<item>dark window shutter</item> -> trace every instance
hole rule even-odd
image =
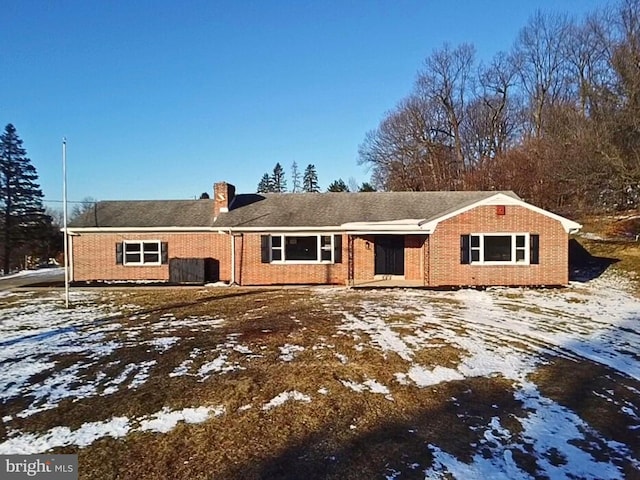
[[[342,235],[334,235],[334,263],[342,263]]]
[[[530,264],[539,264],[539,234],[530,234]]]
[[[168,243],[166,242],[161,242],[161,263],[164,264],[168,264]]]
[[[261,263],[270,263],[270,250],[271,244],[269,235],[261,235]]]
[[[470,264],[470,234],[465,234],[460,236],[460,264]]]
[[[123,243],[118,241],[115,245],[116,259],[116,264],[118,265],[122,265],[123,263]]]

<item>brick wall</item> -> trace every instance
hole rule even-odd
[[[236,281],[244,285],[311,284],[345,284],[347,280],[348,259],[347,252],[347,237],[343,234],[342,245],[342,263],[332,264],[274,264],[261,262],[261,234],[245,234],[241,237],[236,237]]]
[[[562,285],[568,283],[568,237],[559,221],[537,213],[524,207],[507,205],[505,215],[496,215],[496,206],[483,206],[475,208],[438,224],[434,233],[430,238],[429,253],[429,286],[481,285]],[[500,266],[468,265],[460,264],[460,235],[474,233],[531,233],[540,235],[540,265],[510,265]]]
[[[373,280],[374,278],[375,245],[373,236],[359,236],[354,238],[354,280],[361,281]]]
[[[424,254],[426,235],[405,235],[405,280],[424,280]]]
[[[104,280],[160,280],[164,281],[169,279],[169,272],[168,265],[152,266],[129,266],[116,264],[115,247],[116,243],[128,240],[153,240],[168,242],[168,252],[169,258],[213,258],[218,260],[220,265],[220,280],[228,281],[230,277],[230,241],[228,235],[215,233],[178,233],[164,234],[146,233],[142,234],[124,233],[119,234],[93,233],[84,233],[72,239],[73,281]]]
[[[495,206],[478,207],[440,223],[433,235],[406,235],[405,240],[405,279],[410,280],[423,280],[425,285],[434,286],[479,285],[558,285],[568,283],[568,237],[559,222],[523,207],[507,205],[505,215],[497,216]],[[169,280],[168,265],[154,266],[130,266],[116,265],[115,244],[127,240],[156,240],[168,243],[169,258],[213,258],[219,260],[221,281],[231,280],[231,254],[230,237],[226,234],[211,233],[115,234],[83,234],[73,237],[72,248],[74,267],[72,280]],[[345,284],[348,279],[348,240],[345,233],[342,240],[342,264],[262,264],[260,234],[244,234],[235,237],[235,281],[243,285],[297,284]],[[534,233],[540,235],[540,265],[510,265],[500,266],[460,265],[460,235],[472,233]],[[354,240],[354,276],[356,281],[372,280],[374,276],[375,248],[375,236],[356,236]]]

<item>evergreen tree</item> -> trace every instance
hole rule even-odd
[[[367,182],[363,182],[359,188],[358,192],[375,192],[376,190],[371,183]]]
[[[257,193],[268,193],[272,192],[271,181],[271,179],[268,173],[265,173],[261,179],[257,187]]]
[[[286,192],[286,182],[284,170],[280,163],[276,163],[271,178],[271,187],[273,192],[278,193],[282,193]]]
[[[41,236],[51,223],[51,218],[45,215],[42,201],[43,195],[40,186],[36,183],[38,176],[35,168],[26,154],[26,150],[22,147],[23,141],[18,137],[15,127],[9,123],[0,137],[0,190],[2,194],[0,198],[0,204],[2,219],[2,237],[4,254],[3,267],[5,274],[10,272],[12,265],[18,265],[17,256],[32,254],[34,245],[41,240]]]
[[[313,164],[309,164],[304,171],[303,180],[302,191],[309,193],[316,193],[320,191],[318,183],[318,179],[315,167]]]
[[[199,199],[210,199],[210,194],[209,196],[208,192],[204,192],[200,195]]]
[[[349,192],[349,189],[346,183],[340,178],[340,179],[333,181],[329,186],[327,191],[330,192]]]
[[[296,161],[295,160],[292,164],[291,168],[292,188],[292,193],[299,193],[301,190],[301,182],[300,173],[298,169],[298,166]]]

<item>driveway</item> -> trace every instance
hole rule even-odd
[[[18,287],[42,284],[47,284],[59,282],[64,282],[64,268],[44,268],[42,269],[25,271],[2,277],[0,277],[0,290],[7,290]]]

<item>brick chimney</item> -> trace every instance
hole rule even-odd
[[[232,185],[225,182],[219,182],[214,184],[214,217],[218,217],[220,213],[224,213],[229,211],[229,207],[235,195],[235,187]]]

